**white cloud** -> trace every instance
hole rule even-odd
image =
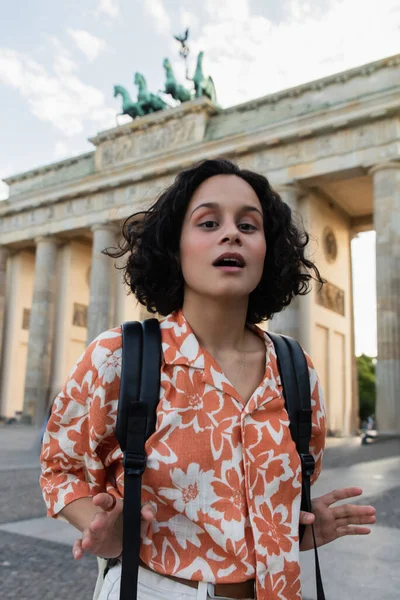
[[[44,66],[31,59],[29,55],[7,48],[0,49],[0,83],[16,88],[25,100],[31,112],[38,118],[51,124],[68,137],[82,133],[85,121],[96,121],[96,127],[104,128],[115,125],[115,110],[106,106],[103,92],[94,87],[84,83],[73,73],[77,68],[76,64],[70,59],[68,52],[57,40],[52,39],[55,50],[53,61],[53,73],[49,72]]]
[[[66,157],[71,156],[72,153],[70,152],[67,144],[63,141],[57,141],[55,145],[54,152],[54,157],[57,159],[61,159]]]
[[[249,18],[250,11],[249,10],[249,4],[248,0],[205,0],[205,9],[207,14],[212,21],[236,21],[240,22]]]
[[[83,52],[90,62],[92,62],[106,49],[106,45],[105,41],[98,37],[92,34],[85,30],[79,29],[68,29],[68,32],[74,41],[77,47]]]
[[[112,18],[117,18],[120,13],[119,0],[99,0],[97,11],[100,14],[105,14]]]
[[[205,50],[205,73],[211,74],[216,84],[219,103],[228,106],[357,66],[398,52],[400,17],[397,0],[381,0],[378,11],[373,3],[365,3],[360,0],[341,0],[327,5],[324,11],[309,10],[309,3],[301,0],[291,0],[288,20],[275,23],[264,17],[250,14],[246,0],[235,0],[231,2],[207,0],[205,5],[211,21],[203,27],[200,36],[191,42],[192,60],[199,50]]]
[[[147,12],[154,20],[157,30],[161,33],[165,34],[170,35],[171,31],[171,22],[168,14],[166,10],[164,5],[163,0],[145,0],[144,5]]]
[[[185,9],[181,7],[180,10],[180,23],[182,28],[195,28],[197,27],[199,23],[199,19],[196,14]]]

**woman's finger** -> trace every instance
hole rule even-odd
[[[96,538],[101,531],[101,530],[105,528],[107,521],[107,517],[106,513],[100,513],[100,512],[96,514],[95,515],[92,520],[89,527],[91,533]]]
[[[107,512],[111,511],[115,508],[117,500],[114,496],[108,493],[100,493],[93,497],[93,504],[98,507]]]
[[[338,537],[342,537],[348,535],[366,535],[371,533],[371,529],[367,527],[350,526],[346,526],[344,527],[340,527],[336,529]]]
[[[78,560],[82,558],[83,556],[82,543],[82,539],[76,539],[74,543],[72,548],[72,552],[74,557],[74,559]]]
[[[150,503],[147,503],[142,506],[141,513],[142,518],[147,521],[151,521],[155,516],[156,512],[154,508]]]
[[[83,550],[86,551],[91,551],[93,547],[93,542],[94,542],[93,538],[93,534],[90,532],[90,528],[86,528],[83,532],[81,545]]]
[[[318,500],[322,501],[326,506],[330,506],[335,503],[339,501],[362,495],[363,491],[361,487],[353,486],[355,487],[342,488],[334,490],[318,498]]]
[[[360,516],[355,516],[338,519],[335,522],[336,528],[345,527],[351,525],[362,525],[373,524],[377,521],[375,515],[358,515]]]
[[[332,513],[336,520],[344,518],[355,518],[361,516],[372,516],[376,514],[376,509],[372,506],[365,506],[349,504],[346,504],[339,506],[332,509]]]
[[[300,511],[300,524],[304,525],[308,525],[313,523],[315,520],[315,515],[311,513],[304,511]]]

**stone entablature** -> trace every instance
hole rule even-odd
[[[48,187],[54,186],[62,182],[65,183],[69,181],[84,177],[94,172],[94,152],[90,152],[77,156],[19,174],[10,177],[4,180],[10,187],[10,198]]]
[[[203,158],[221,155],[235,157],[241,164],[267,174],[275,185],[337,171],[361,168],[366,172],[371,165],[400,157],[400,119],[378,120],[351,128],[347,126],[323,135],[303,139],[298,136],[296,140],[286,144],[273,138],[268,142],[261,131],[243,141],[223,140],[219,143],[199,143],[183,148],[178,148],[163,158],[158,155],[143,161],[136,160],[134,165],[115,165],[113,169],[96,174],[79,182],[63,185],[61,189],[46,189],[41,194],[18,201],[13,200],[0,207],[0,233],[3,244],[30,239],[45,233],[54,233],[87,227],[97,222],[123,219],[132,212],[132,208],[148,202],[170,183],[178,165],[181,167]],[[100,149],[103,142],[99,139]],[[187,127],[193,127],[190,121]]]

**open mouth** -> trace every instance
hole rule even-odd
[[[245,262],[243,258],[239,255],[231,256],[223,255],[214,261],[213,266],[217,267],[235,269],[241,269],[245,266]]]

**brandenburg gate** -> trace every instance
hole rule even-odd
[[[273,319],[266,327],[296,337],[314,359],[324,390],[329,429],[335,434],[351,434],[357,426],[357,394],[354,343],[350,240],[361,231],[376,229],[378,329],[377,395],[377,424],[381,433],[400,433],[400,55],[225,109],[202,94],[171,108],[137,116],[131,122],[100,133],[91,139],[93,151],[7,178],[10,198],[0,204],[0,415],[7,418],[21,412],[40,424],[50,400],[60,391],[68,373],[88,342],[101,332],[126,320],[147,316],[122,284],[121,273],[100,250],[116,244],[124,218],[149,205],[181,169],[204,158],[227,157],[266,176],[312,234],[311,252],[327,282],[322,291],[315,288]]]

